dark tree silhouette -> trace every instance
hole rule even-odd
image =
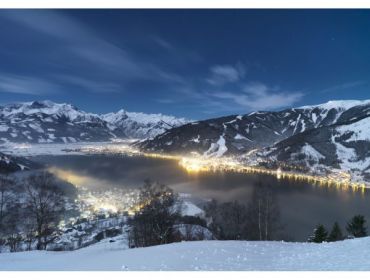
[[[210,227],[213,233],[218,239],[233,240],[242,240],[247,238],[246,231],[247,214],[247,210],[246,206],[236,201],[232,202],[228,202],[220,204],[213,200],[205,206],[205,212],[207,217],[211,220]]]
[[[250,203],[246,206],[236,201],[232,202],[222,203],[221,204],[214,200],[207,204],[205,208],[205,212],[208,219],[209,226],[213,233],[218,239],[239,240],[274,240],[278,238],[283,228],[283,227],[280,221],[280,211],[276,195],[270,187],[265,187],[260,183],[254,188]]]
[[[367,231],[365,225],[366,221],[364,216],[362,215],[356,215],[349,221],[346,228],[349,234],[350,234],[355,237],[363,237],[367,236]]]
[[[319,224],[314,230],[314,235],[309,238],[309,242],[320,243],[321,243],[327,240],[328,234],[327,230],[325,228],[322,224]]]
[[[9,220],[11,213],[11,207],[15,204],[16,198],[15,200],[14,190],[12,190],[12,187],[14,187],[15,183],[13,179],[12,179],[8,176],[1,176],[0,179],[0,238],[5,235],[6,228],[10,221]]]
[[[336,222],[335,222],[330,233],[328,237],[328,241],[331,242],[339,241],[344,239],[343,236],[341,229],[338,223]]]

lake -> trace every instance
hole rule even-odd
[[[72,183],[93,189],[126,188],[139,188],[145,179],[150,179],[167,185],[178,192],[191,194],[194,202],[200,205],[208,199],[215,199],[223,202],[237,200],[243,203],[247,203],[252,193],[254,185],[259,182],[272,186],[277,195],[281,211],[281,217],[287,233],[291,238],[297,241],[306,241],[317,223],[322,223],[330,230],[332,225],[335,221],[339,222],[345,234],[345,224],[353,215],[362,214],[370,221],[370,190],[365,192],[340,189],[333,187],[314,185],[304,182],[277,178],[269,175],[253,174],[240,174],[227,172],[207,173],[188,173],[174,160],[143,157],[139,156],[109,155],[61,155],[57,156],[37,156],[32,159],[55,169],[62,170],[65,178]]]

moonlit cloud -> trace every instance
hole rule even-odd
[[[160,81],[173,81],[176,74],[169,71],[158,65],[142,59],[123,45],[117,45],[108,41],[80,22],[72,18],[57,12],[48,10],[36,11],[10,10],[2,13],[7,19],[34,31],[41,33],[57,41],[63,51],[62,59],[73,63],[72,68],[76,68],[81,67],[90,71],[86,73],[78,73],[79,76],[91,73],[97,73],[100,78],[103,74],[107,79],[117,80],[121,83],[139,80]],[[167,41],[159,37],[155,37],[157,41],[162,47],[173,48]]]
[[[298,102],[305,95],[301,92],[296,92],[284,91],[273,88],[271,88],[264,84],[260,83],[251,83],[246,85],[245,85],[239,93],[229,92],[221,92],[213,93],[212,96],[216,98],[231,101],[233,105],[244,108],[250,110],[268,110],[291,106]]]
[[[11,93],[23,94],[34,95],[44,95],[51,94],[55,93],[60,90],[57,86],[47,81],[37,78],[25,76],[4,74],[0,74],[0,92]]]
[[[156,44],[165,49],[170,50],[175,50],[176,48],[169,42],[161,37],[160,37],[156,35],[152,35],[151,38]]]
[[[244,67],[242,65],[238,64],[237,66],[227,65],[216,65],[210,68],[211,75],[210,76],[206,81],[210,84],[216,86],[225,85],[223,84],[236,82],[243,78],[245,73]]]
[[[68,52],[70,57],[75,60],[90,64],[95,67],[101,70],[115,72],[120,71],[126,74],[124,77],[129,77],[143,75],[140,65],[127,51],[101,38],[88,28],[77,21],[53,11],[17,11],[10,10],[4,13],[7,18],[28,28],[44,34],[59,41],[59,44],[64,45],[64,50]]]
[[[244,10],[239,13],[226,10],[209,13],[209,11],[125,10],[6,9],[0,11],[0,102],[31,101],[40,98],[36,95],[54,95],[49,98],[57,102],[70,102],[88,111],[107,112],[124,108],[129,111],[141,111],[149,113],[162,113],[202,119],[227,115],[249,113],[255,110],[275,110],[338,99],[368,99],[370,64],[365,60],[370,42],[364,23],[370,18],[369,13],[355,12],[345,15],[332,12],[310,13],[295,11],[273,14],[260,10]],[[333,31],[332,24],[345,23],[346,29]],[[321,39],[326,37],[328,28],[336,43]],[[297,64],[297,54],[309,54]],[[265,30],[265,24],[276,25],[275,29]],[[301,21],[299,14],[313,20]],[[353,46],[361,46],[354,52],[350,51]],[[322,49],[312,48],[316,45],[324,45]],[[289,41],[292,36],[300,40]],[[347,40],[355,37],[355,42]]]
[[[63,83],[67,83],[82,88],[86,89],[91,92],[122,92],[123,89],[121,85],[116,83],[106,82],[100,82],[76,76],[68,75],[55,75],[54,78],[59,81]]]

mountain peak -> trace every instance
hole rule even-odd
[[[10,104],[0,107],[0,142],[48,143],[86,141],[108,141],[113,138],[142,138],[153,137],[171,128],[185,124],[186,120],[160,114],[129,113],[122,109],[115,113],[110,113],[103,115],[94,114],[85,112],[68,103],[57,103],[47,100]]]
[[[316,105],[308,105],[296,108],[299,109],[308,109],[319,108],[329,110],[335,108],[347,110],[350,108],[357,106],[366,105],[370,104],[370,99],[368,100],[331,100],[325,103],[320,104]]]

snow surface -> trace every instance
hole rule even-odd
[[[369,168],[370,164],[370,157],[367,157],[362,160],[361,161],[359,157],[354,148],[347,147],[337,141],[337,135],[333,135],[331,141],[336,147],[336,152],[337,156],[341,161],[340,165],[341,169],[348,170],[361,170],[363,171]],[[368,117],[359,121],[347,125],[343,125],[336,128],[336,132],[340,135],[349,135],[349,138],[344,141],[348,143],[359,141],[370,141],[370,120]]]
[[[349,125],[342,125],[335,130],[343,135],[348,133],[352,134],[350,138],[346,140],[346,142],[363,140],[364,141],[369,141],[370,139],[370,118],[365,118]]]
[[[236,140],[246,140],[251,141],[251,140],[239,134],[238,134],[233,138]]]
[[[325,103],[316,105],[312,105],[304,106],[296,108],[297,109],[313,109],[318,107],[319,108],[327,110],[336,109],[340,109],[347,110],[353,107],[357,106],[370,104],[370,99],[368,100],[339,100],[329,101]]]
[[[9,127],[7,125],[1,124],[0,127],[0,132],[4,132],[8,131]]]
[[[204,154],[204,155],[209,156],[220,157],[227,152],[228,148],[226,146],[226,142],[224,138],[224,135],[221,135],[216,143],[212,143],[210,147]]]
[[[310,145],[308,143],[304,143],[306,144],[302,147],[301,152],[305,154],[317,162],[319,162],[319,160],[325,158],[323,155]]]
[[[112,243],[107,240],[79,250],[60,252],[37,251],[13,253],[0,253],[0,270],[343,270],[370,270],[370,237],[367,237],[330,243],[317,244],[313,243],[291,243],[272,241],[204,241],[183,242],[144,248],[128,249],[124,240],[117,239]]]
[[[182,215],[187,216],[202,216],[204,215],[204,211],[193,203],[189,201],[183,201]]]

